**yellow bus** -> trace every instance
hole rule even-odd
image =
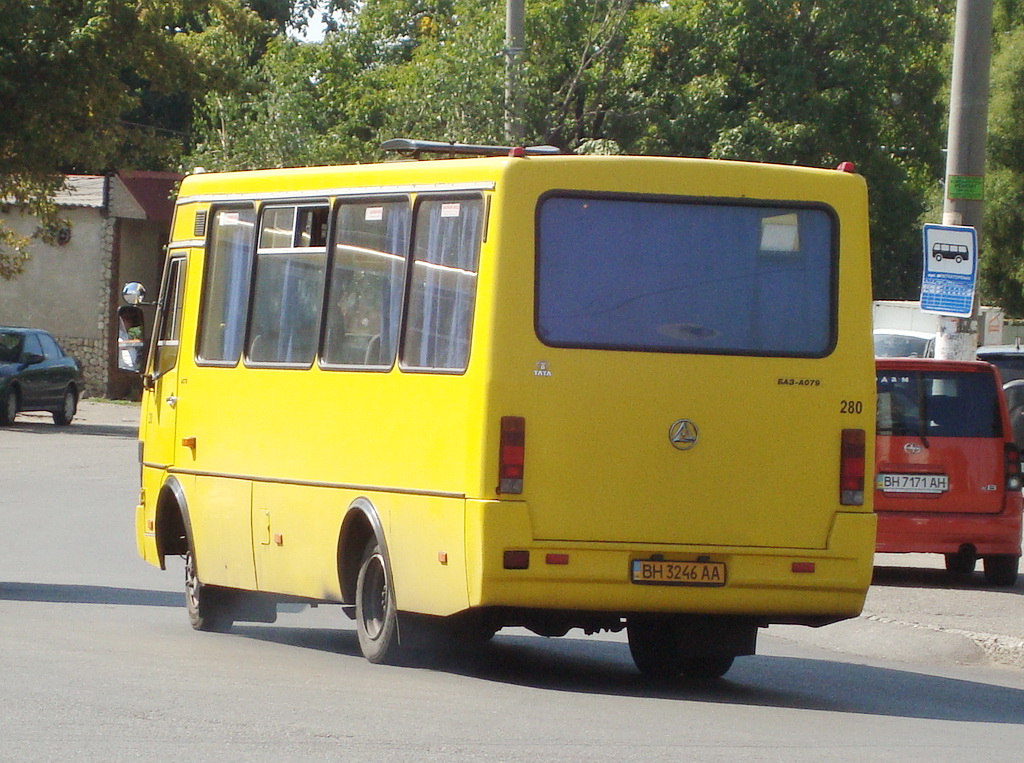
[[[139,553],[160,568],[169,554],[185,557],[187,609],[195,629],[224,631],[237,621],[273,622],[279,601],[339,603],[355,622],[361,651],[372,663],[403,660],[416,625],[442,625],[461,638],[487,639],[504,626],[521,626],[546,636],[625,630],[633,660],[643,674],[718,677],[740,656],[754,653],[758,629],[774,623],[820,625],[859,615],[871,575],[876,526],[864,466],[873,462],[874,390],[866,187],[850,165],[831,170],[683,158],[566,156],[543,151],[393,140],[409,156],[376,164],[189,175],[181,184],[150,341],[142,353],[127,338],[119,353],[124,367],[142,373],[141,494],[135,519]],[[122,337],[139,335],[145,290],[129,283],[120,313]]]

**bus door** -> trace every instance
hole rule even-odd
[[[148,409],[146,429],[144,460],[152,466],[165,467],[174,463],[178,394],[178,365],[186,263],[186,250],[171,251],[160,292],[160,310],[157,324],[154,331],[154,350],[151,368],[152,380],[152,404]]]

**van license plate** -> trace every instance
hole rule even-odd
[[[943,474],[879,474],[876,479],[876,487],[884,492],[907,493],[926,493],[935,494],[947,492],[949,488],[947,475]]]
[[[726,565],[722,562],[692,561],[675,561],[638,559],[631,562],[631,581],[637,584],[691,586],[724,586],[726,582]]]

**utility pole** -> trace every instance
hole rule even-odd
[[[977,233],[979,256],[983,218],[983,204],[993,0],[958,0],[956,10],[944,198],[943,225],[974,227]],[[940,317],[935,353],[939,358],[972,360],[976,357],[978,327],[980,322],[978,297],[974,295],[973,318]]]
[[[506,0],[506,41],[505,54],[506,58],[505,105],[505,135],[508,142],[515,146],[522,145],[524,140],[520,88],[521,61],[524,50],[524,0]]]

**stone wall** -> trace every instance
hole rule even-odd
[[[85,397],[107,397],[109,377],[108,369],[110,353],[105,340],[63,336],[57,335],[56,338],[66,353],[75,356],[83,367],[84,387],[81,394]]]

